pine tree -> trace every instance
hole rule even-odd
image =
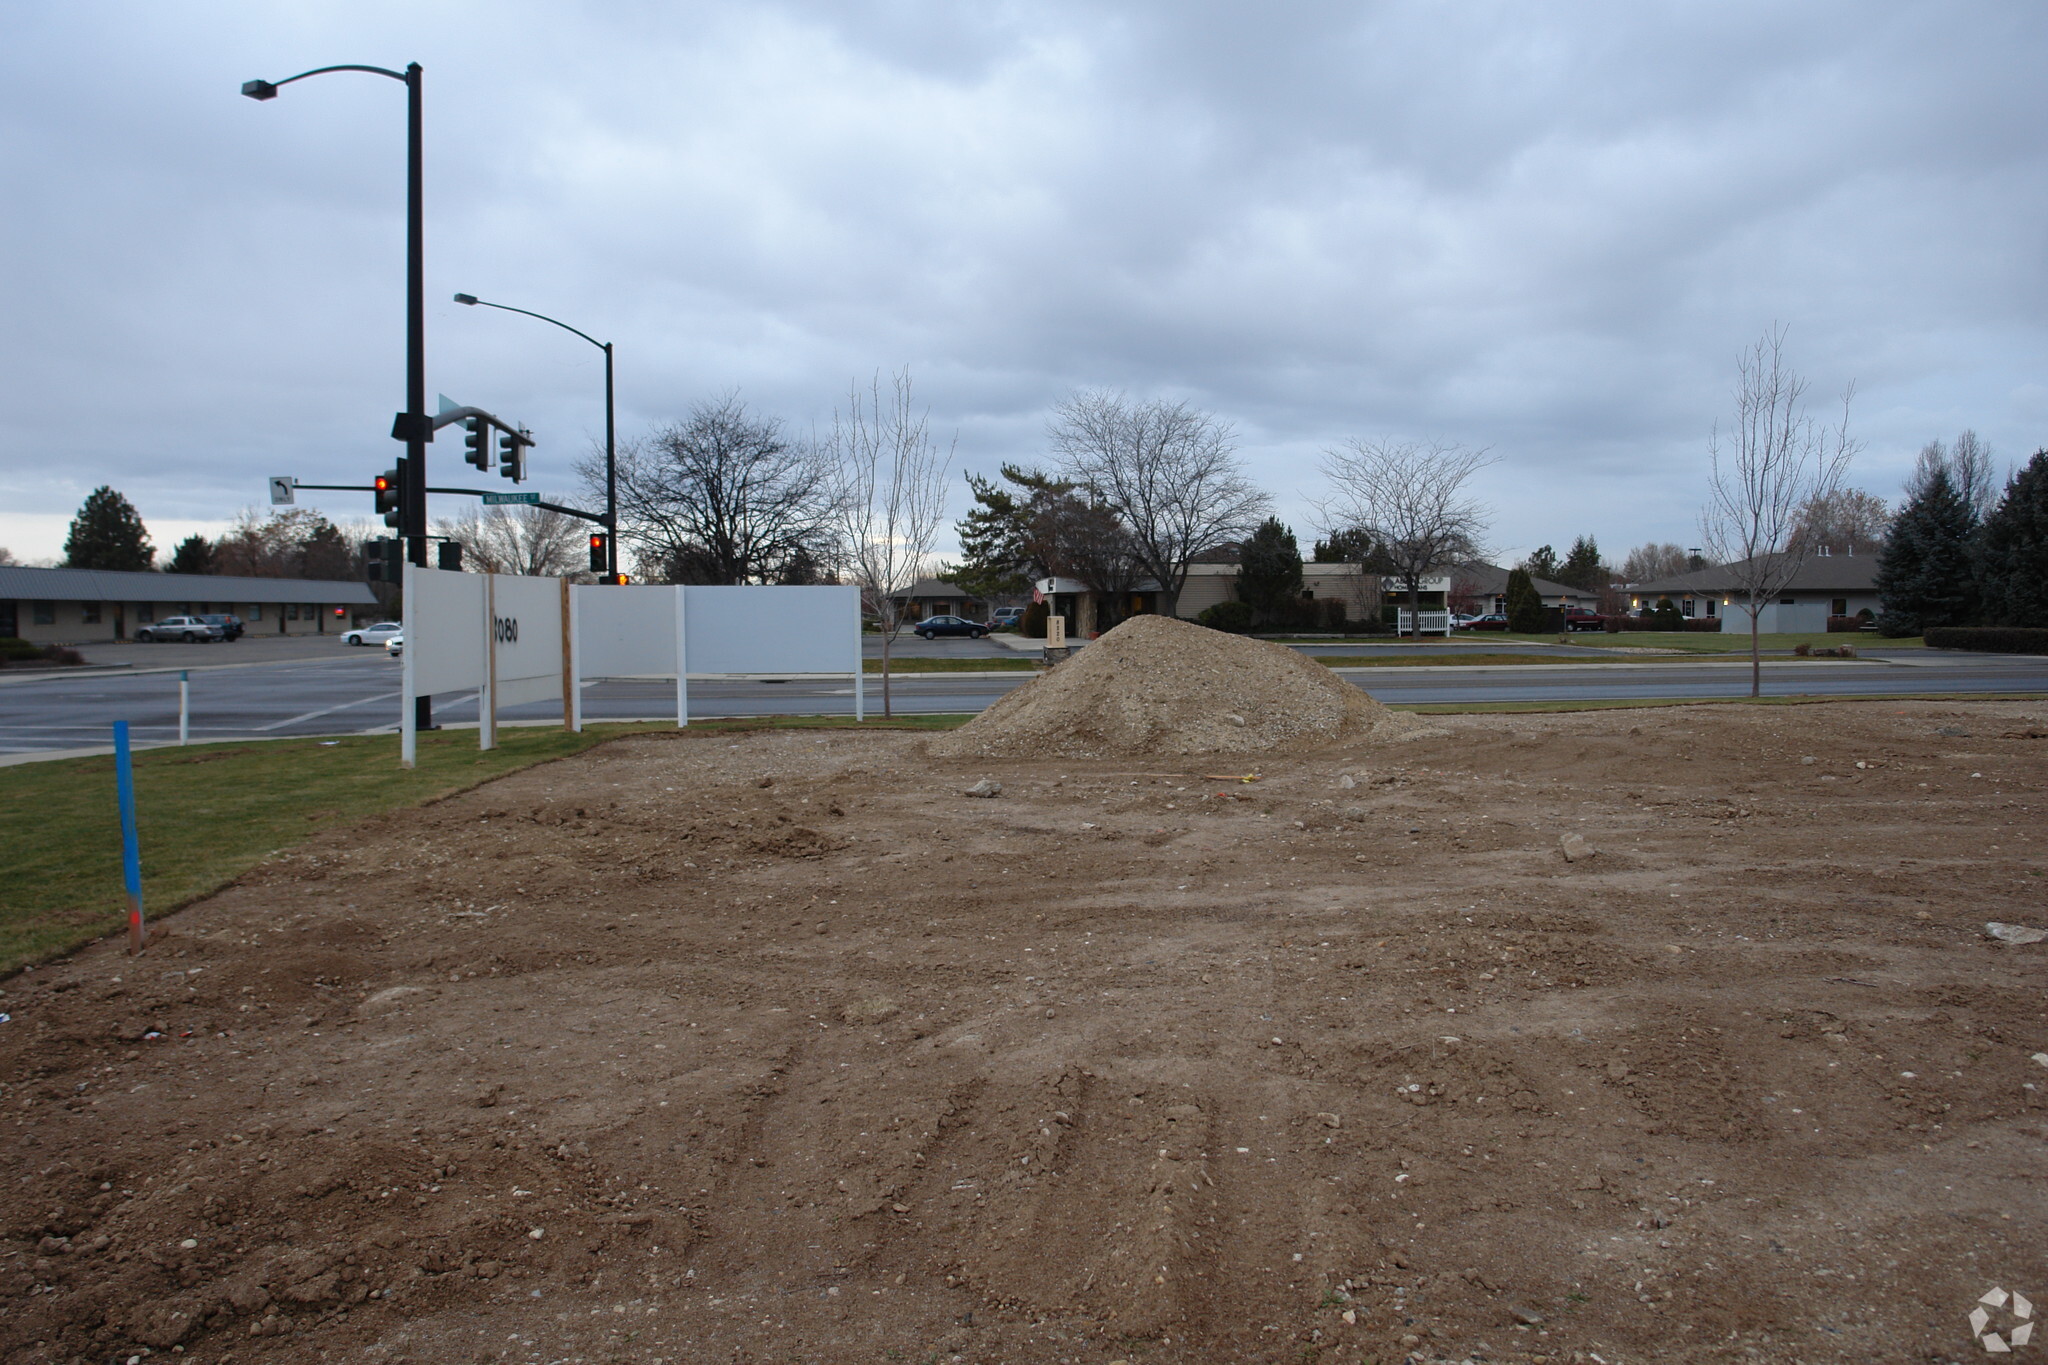
[[[203,535],[194,534],[186,538],[177,545],[166,567],[166,572],[184,574],[207,574],[213,572],[213,546]]]
[[[2000,625],[2048,629],[2048,451],[2037,452],[2009,481],[2002,499],[1986,519],[1981,532],[1978,579],[1984,618]]]
[[[1510,630],[1519,633],[1537,633],[1542,630],[1544,610],[1541,598],[1534,586],[1531,573],[1525,568],[1519,567],[1509,572],[1506,588],[1506,611]]]
[[[1879,631],[1889,637],[1919,635],[1930,627],[1968,624],[1975,610],[1973,577],[1976,517],[1942,465],[1926,466],[1910,489],[1910,499],[1895,520],[1878,565],[1876,585],[1880,602]]]
[[[106,485],[92,491],[71,523],[65,546],[66,567],[115,571],[147,571],[153,566],[154,552],[139,514],[124,496]]]
[[[1558,581],[1585,591],[1596,591],[1606,585],[1608,571],[1602,563],[1597,543],[1592,536],[1581,536],[1575,539],[1565,560],[1557,569],[1555,576]]]
[[[1282,618],[1292,603],[1299,600],[1303,582],[1302,560],[1294,533],[1275,518],[1268,517],[1241,545],[1236,587],[1238,597],[1263,619],[1283,626],[1290,623]]]
[[[1541,546],[1524,560],[1520,567],[1532,577],[1558,582],[1560,567],[1554,548],[1546,544]]]

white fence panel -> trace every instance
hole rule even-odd
[[[516,705],[562,697],[564,668],[562,583],[560,579],[490,574],[492,703],[494,707]]]
[[[486,585],[482,576],[406,565],[402,624],[405,643],[403,662],[409,690],[414,695],[432,695],[481,687],[486,684],[488,667],[482,622]]]
[[[1420,633],[1440,633],[1448,636],[1452,633],[1451,613],[1447,611],[1422,611],[1418,613],[1405,609],[1399,609],[1397,613],[1397,632],[1403,634],[1416,633],[1415,618],[1420,617]]]
[[[679,587],[656,585],[579,585],[573,589],[580,676],[584,678],[671,677],[676,672],[677,654],[676,620]]]
[[[860,620],[858,588],[847,586],[689,586],[685,590],[684,619],[686,667],[691,674],[858,674],[860,667]]]

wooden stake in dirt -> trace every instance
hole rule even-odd
[[[144,926],[139,855],[139,838],[131,766],[129,724],[126,720],[114,722],[114,734],[117,793],[123,840],[123,868],[129,912],[129,952],[139,955],[144,945]]]
[[[575,704],[576,698],[575,673],[573,657],[574,637],[571,581],[567,578],[560,579],[561,652],[561,665],[563,720],[564,729],[573,732],[581,730],[580,719]]]

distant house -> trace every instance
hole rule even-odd
[[[1449,576],[1452,598],[1469,597],[1478,608],[1478,614],[1503,613],[1507,610],[1506,588],[1510,570],[1494,565],[1474,562],[1457,567]],[[1594,610],[1598,599],[1598,592],[1532,576],[1531,581],[1545,608]]]
[[[40,644],[80,644],[129,638],[137,627],[171,615],[223,613],[242,617],[247,634],[318,634],[381,618],[377,600],[365,582],[113,571],[0,565],[0,637],[16,637]]]
[[[1349,619],[1371,619],[1379,616],[1381,579],[1350,564],[1304,563],[1303,592],[1308,599],[1343,599]],[[1238,565],[1236,546],[1221,546],[1191,560],[1177,604],[1177,617],[1193,620],[1210,607],[1235,598]],[[1067,616],[1069,633],[1085,638],[1112,615],[1105,597],[1077,579],[1050,577],[1034,582],[1035,592],[1053,613]],[[1137,581],[1112,614],[1118,620],[1159,611],[1159,585],[1149,577]]]
[[[988,603],[971,595],[954,583],[939,578],[924,578],[916,581],[904,592],[891,597],[891,601],[904,607],[904,620],[913,621],[936,615],[956,615],[976,620],[983,619],[989,610]]]
[[[1762,632],[1815,633],[1825,630],[1828,616],[1854,616],[1868,609],[1874,616],[1879,607],[1875,582],[1878,560],[1874,555],[1832,554],[1824,551],[1803,562],[1784,591],[1761,609],[1757,625]],[[1736,572],[1729,566],[1718,566],[1627,587],[1632,605],[1637,611],[1653,608],[1660,599],[1673,600],[1684,617],[1735,616],[1743,627],[1747,625],[1746,600],[1739,587]]]

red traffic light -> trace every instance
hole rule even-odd
[[[393,486],[393,481],[387,475],[379,475],[375,477],[374,486],[376,492],[383,493],[390,491]]]

